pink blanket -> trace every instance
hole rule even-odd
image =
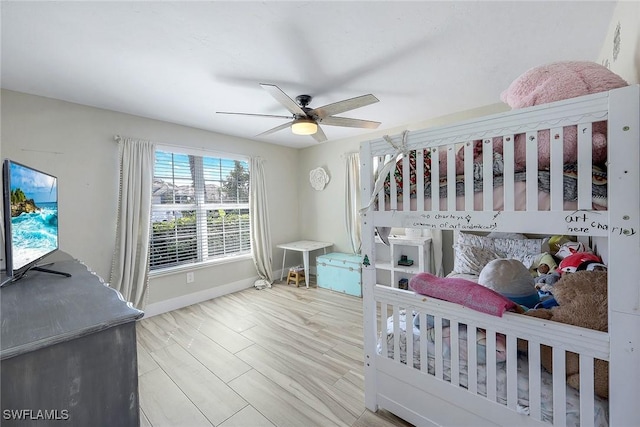
[[[466,307],[495,316],[501,317],[505,311],[520,311],[517,304],[496,292],[479,284],[460,278],[441,278],[428,273],[420,273],[410,279],[409,284],[409,288],[420,294],[460,304]]]

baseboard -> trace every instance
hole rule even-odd
[[[225,295],[253,287],[258,277],[245,279],[238,281],[197,292],[184,295],[174,298],[150,304],[145,307],[144,312],[145,314],[143,318],[147,318],[185,307]]]

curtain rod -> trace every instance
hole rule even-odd
[[[252,156],[243,154],[226,152],[221,150],[214,150],[203,147],[195,147],[184,145],[170,144],[172,143],[154,142],[157,147],[173,148],[185,150],[197,150],[207,152],[217,156],[226,156],[232,159],[239,160],[249,160]],[[114,141],[119,142],[123,141],[123,137],[115,133],[114,137]]]
[[[353,154],[359,154],[359,151],[356,151],[352,152],[345,152],[340,155],[340,158],[344,159]]]

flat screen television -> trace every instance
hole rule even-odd
[[[59,249],[58,216],[58,191],[57,178],[49,174],[10,160],[5,159],[3,165],[3,203],[5,254],[5,270],[3,280],[3,284],[20,278],[46,256]]]

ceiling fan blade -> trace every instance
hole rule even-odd
[[[293,114],[298,115],[305,117],[306,115],[305,111],[293,100],[278,87],[274,85],[261,83],[260,86],[271,94],[272,98],[273,97]]]
[[[316,133],[311,135],[317,142],[324,142],[328,139],[327,138],[320,126],[318,126],[317,129]]]
[[[319,121],[324,125],[326,125],[359,128],[375,129],[382,123],[378,122],[358,119],[347,118],[341,117],[330,116],[322,119]]]
[[[263,136],[271,134],[286,128],[290,127],[293,122],[294,121],[291,121],[275,127],[266,131],[263,132],[255,136]]]
[[[293,117],[289,116],[277,115],[259,114],[251,113],[231,112],[224,112],[218,111],[217,114],[221,114],[240,115],[257,116],[262,117],[279,118],[290,119]]]
[[[375,103],[380,101],[373,95],[369,94],[329,104],[314,109],[309,112],[310,115],[315,115],[320,119],[333,115],[342,113],[351,110]]]

